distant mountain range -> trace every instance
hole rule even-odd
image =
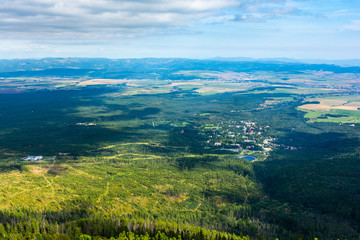
[[[238,58],[189,59],[177,58],[156,58],[122,59],[90,58],[46,58],[44,59],[24,59],[0,60],[0,77],[29,77],[33,76],[78,77],[128,78],[141,79],[151,78],[166,79],[172,79],[176,78],[176,72],[181,71],[209,71],[232,72],[244,72],[265,71],[295,73],[299,73],[305,71],[330,71],[336,73],[360,73],[360,60],[299,60],[282,58],[262,59]]]
[[[352,66],[360,66],[360,59],[348,59],[336,60],[314,59],[302,59],[280,58],[261,58],[255,59],[257,58],[237,57],[231,57],[227,58],[221,57],[215,57],[217,58],[212,58],[213,60],[226,61],[242,61],[259,62],[284,63],[296,63],[317,64],[329,64],[347,67]]]

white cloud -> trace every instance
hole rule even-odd
[[[347,30],[356,31],[360,31],[360,20],[353,20],[351,24],[345,26],[344,28]]]
[[[0,34],[4,38],[11,39],[20,38],[31,39],[64,40],[99,39],[141,36],[145,34],[163,33],[192,26],[198,23],[204,24],[225,22],[240,19],[258,19],[274,17],[279,17],[296,13],[296,9],[283,7],[287,0],[168,0],[1,0],[0,5]]]

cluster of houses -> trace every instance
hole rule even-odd
[[[233,151],[237,150],[262,150],[264,140],[270,146],[273,139],[266,137],[266,133],[271,126],[259,126],[256,122],[246,121],[224,121],[216,124],[207,124],[201,127],[200,126],[200,131],[206,134],[208,139],[207,142],[208,145],[216,147],[220,147],[229,149]]]
[[[199,127],[201,133],[206,135],[207,139],[206,143],[208,148],[218,148],[218,149],[236,152],[243,151],[261,152],[266,154],[274,148],[282,148],[286,150],[296,150],[299,148],[292,146],[286,146],[282,144],[276,144],[275,141],[276,139],[268,135],[268,131],[271,126],[261,126],[255,122],[249,121],[223,121],[218,123],[212,124],[207,124]]]
[[[96,126],[96,123],[76,123],[77,126]]]
[[[23,158],[20,160],[25,161],[29,161],[33,162],[37,161],[41,161],[43,160],[43,156],[28,156]]]
[[[24,161],[34,162],[43,161],[52,161],[55,159],[53,158],[44,159],[44,157],[40,155],[41,156],[28,156],[21,159],[19,160]]]

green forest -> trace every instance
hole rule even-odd
[[[288,72],[271,73],[266,87],[246,85],[242,91],[224,91],[228,86],[216,88],[212,78],[189,84],[181,80],[159,80],[152,82],[89,84],[94,78],[86,75],[87,84],[77,85],[65,78],[61,86],[46,79],[45,89],[33,89],[43,83],[26,76],[22,79],[4,76],[1,81],[7,86],[12,82],[30,81],[25,91],[0,94],[0,239],[156,239],[189,240],[212,239],[216,240],[285,239],[308,240],[319,239],[360,239],[360,125],[349,122],[311,121],[306,116],[307,112],[297,109],[313,98],[322,98],[334,94],[321,91],[306,92],[301,86],[283,86],[284,76],[307,74]],[[243,155],[253,156],[257,159],[251,162],[241,157]],[[164,83],[169,87],[167,91],[157,91]],[[41,160],[31,160],[30,156],[41,156]],[[167,71],[162,77],[170,77]]]

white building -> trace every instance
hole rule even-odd
[[[34,161],[32,162],[37,161],[41,161],[43,158],[43,156],[29,156],[24,158],[21,160],[26,161]]]

